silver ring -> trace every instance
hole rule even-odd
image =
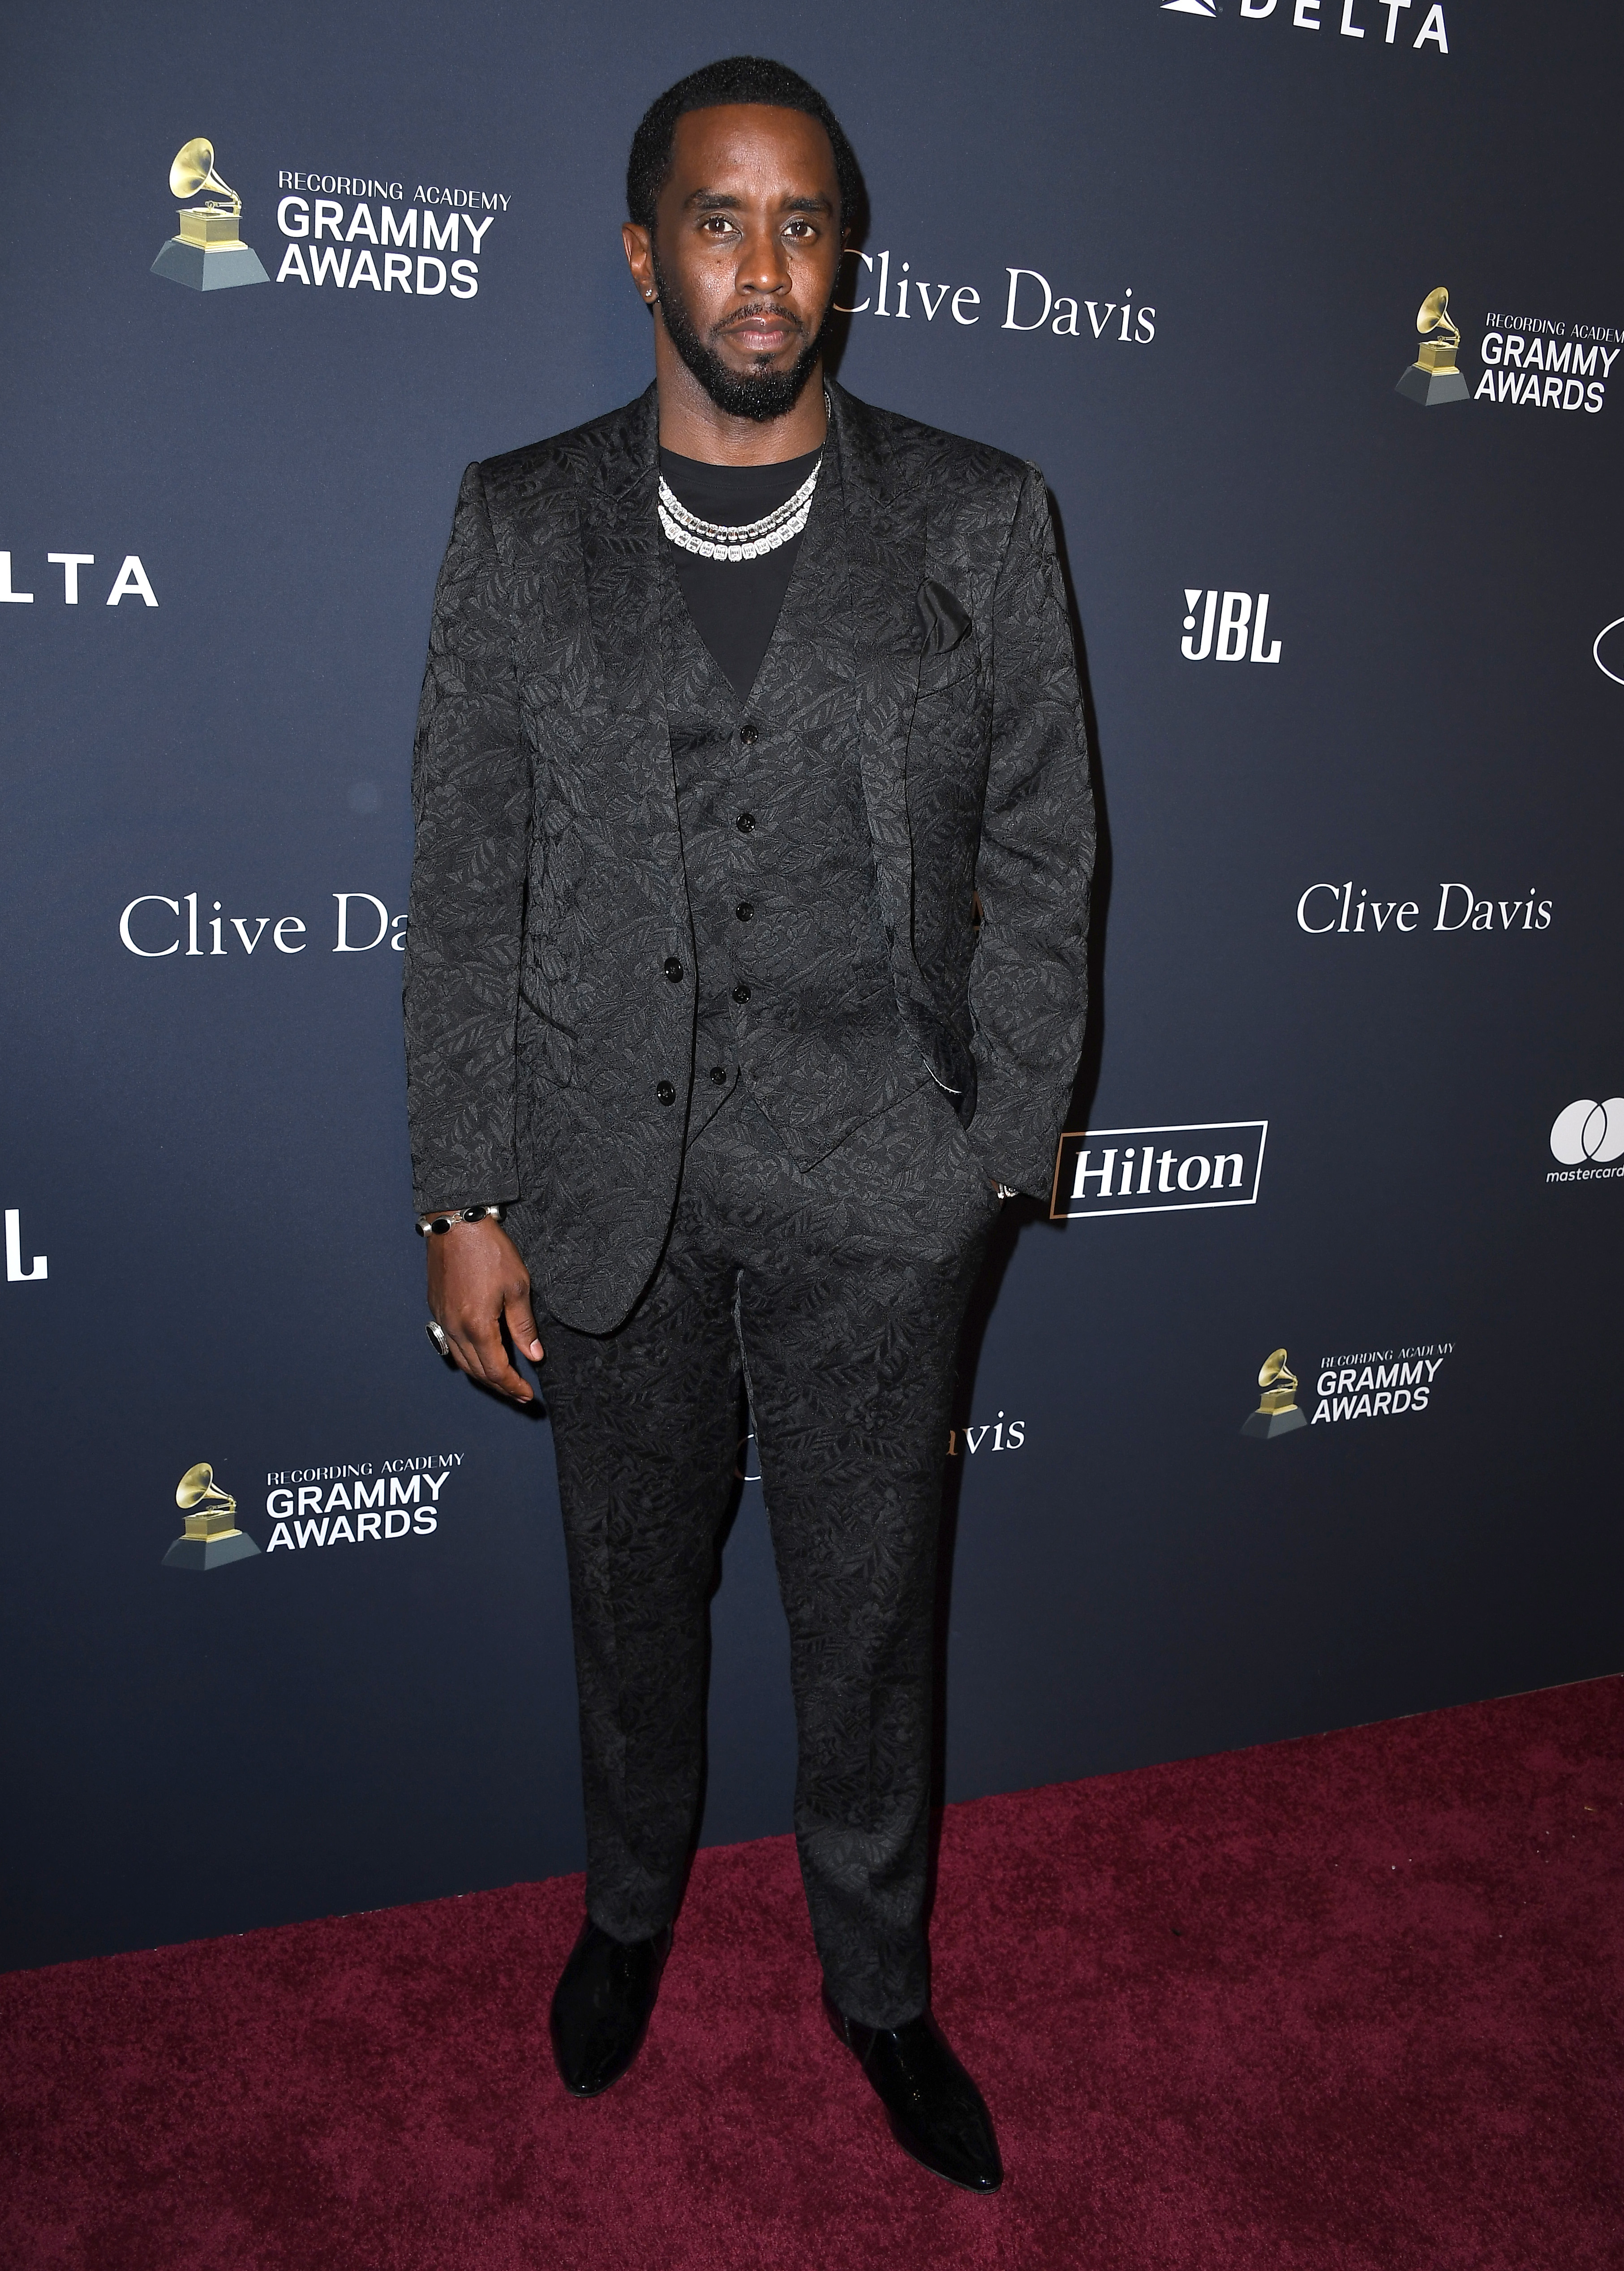
[[[436,1351],[441,1357],[450,1359],[452,1353],[451,1344],[443,1327],[436,1321],[431,1319],[426,1323],[425,1329]]]

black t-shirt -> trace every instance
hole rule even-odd
[[[680,588],[701,638],[745,704],[771,639],[801,541],[800,535],[750,561],[715,561],[673,544],[669,547]],[[786,502],[808,478],[821,452],[770,465],[731,466],[693,460],[660,448],[659,471],[679,500],[697,517],[735,527],[755,521]]]

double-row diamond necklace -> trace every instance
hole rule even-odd
[[[776,549],[801,533],[807,524],[822,465],[822,451],[810,473],[791,497],[756,521],[741,525],[717,524],[704,520],[682,504],[662,474],[659,486],[659,516],[664,534],[683,550],[720,562],[736,562],[752,559]],[[826,413],[832,417],[832,407],[825,392]]]

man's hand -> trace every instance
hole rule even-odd
[[[515,1350],[539,1363],[544,1353],[532,1312],[530,1283],[525,1267],[511,1240],[495,1220],[488,1217],[473,1224],[457,1222],[448,1232],[428,1236],[428,1296],[430,1311],[448,1336],[454,1361],[468,1376],[524,1405],[535,1401],[535,1391],[510,1363],[502,1334],[504,1322]]]

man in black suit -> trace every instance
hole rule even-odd
[[[1030,465],[861,404],[823,376],[822,354],[843,250],[860,219],[861,179],[841,128],[817,92],[779,64],[738,57],[693,74],[652,106],[632,145],[624,249],[652,318],[657,382],[640,400],[565,435],[468,469],[437,593],[413,771],[417,835],[406,973],[410,1120],[436,1341],[468,1375],[524,1404],[533,1392],[512,1358],[543,1360],[570,1569],[588,1836],[587,1920],[554,1997],[552,2041],[566,2086],[595,2095],[630,2065],[652,2011],[697,1825],[707,1595],[748,1393],[790,1633],[800,1754],[794,1821],[829,2013],[916,2159],[971,2190],[993,2191],[1002,2175],[987,2108],[930,2018],[925,1928],[934,1569],[957,1340],[1000,1198],[1045,1192],[1082,1035],[1091,808],[1072,644],[1041,476]]]

